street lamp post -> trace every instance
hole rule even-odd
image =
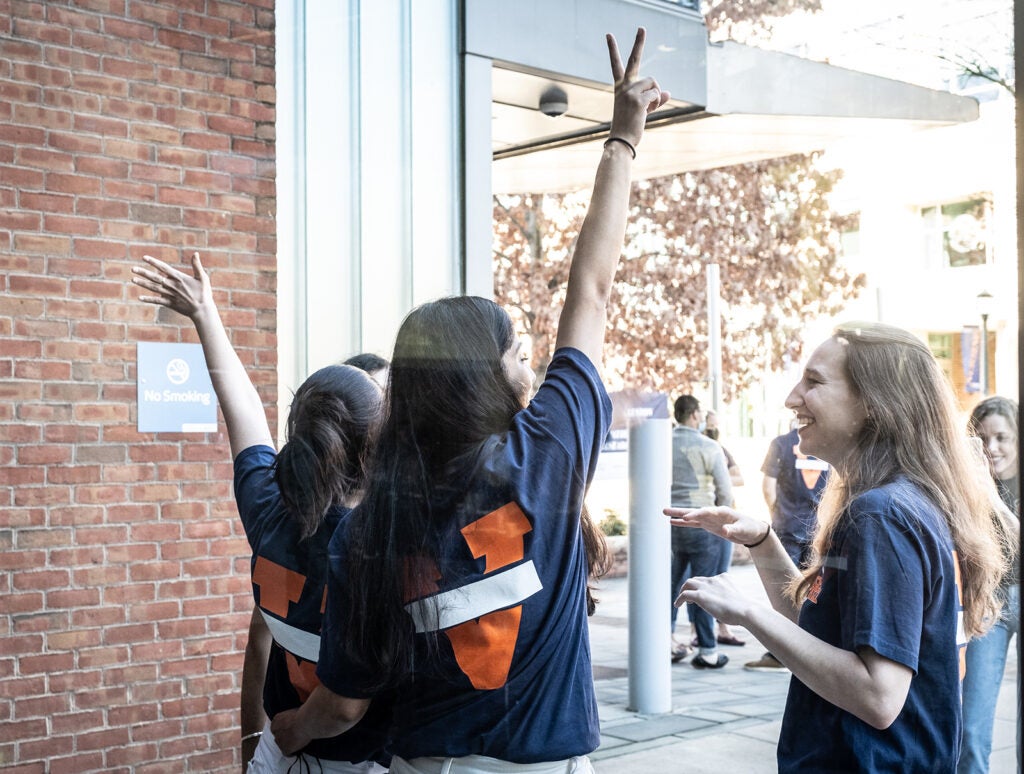
[[[719,308],[720,296],[720,266],[716,263],[711,263],[706,266],[707,290],[708,340],[709,385],[711,396],[711,408],[716,412],[721,411],[722,379],[721,328],[721,321]]]
[[[988,351],[988,319],[992,311],[992,306],[994,298],[991,294],[984,290],[976,296],[976,307],[982,323],[981,328],[980,370],[981,374],[981,393],[983,397],[988,396],[990,383],[989,376]]]

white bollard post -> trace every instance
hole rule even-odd
[[[629,709],[645,714],[671,712],[670,609],[671,602],[670,577],[670,523],[661,510],[670,504],[671,488],[671,424],[668,418],[650,418],[636,424],[629,431],[629,475],[630,497],[629,542]]]

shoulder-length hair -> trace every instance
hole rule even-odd
[[[973,409],[970,416],[968,426],[972,435],[977,435],[980,424],[990,416],[997,415],[1003,417],[1010,426],[1015,436],[1019,434],[1019,410],[1018,403],[1012,399],[1000,396],[990,396],[980,401]]]
[[[847,376],[868,414],[843,472],[831,471],[819,508],[813,558],[794,590],[796,600],[804,599],[854,498],[902,475],[918,486],[945,517],[957,555],[961,574],[965,629],[969,636],[981,633],[999,608],[995,592],[1004,567],[999,538],[992,519],[999,500],[980,449],[969,440],[961,428],[952,391],[928,347],[916,337],[902,329],[880,323],[855,323],[839,325],[832,336],[845,346]]]
[[[364,458],[380,417],[381,389],[363,372],[351,366],[335,365],[320,369],[306,379],[294,394],[286,424],[286,442],[276,457],[274,475],[288,513],[300,526],[301,538],[309,537],[317,531],[328,509],[358,495],[364,484]]]
[[[351,581],[341,592],[346,595],[346,648],[350,658],[378,677],[377,688],[407,674],[413,668],[413,628],[405,607],[407,592],[418,580],[411,575],[435,570],[453,505],[464,494],[482,448],[490,437],[508,431],[515,414],[522,408],[521,399],[503,368],[502,357],[514,344],[514,330],[508,314],[492,301],[477,297],[450,297],[427,303],[413,310],[404,320],[396,339],[381,431],[371,457],[366,495],[351,517],[347,573]],[[584,533],[588,550],[593,550],[594,528],[584,516]]]

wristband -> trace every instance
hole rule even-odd
[[[257,731],[241,737],[241,741],[244,742],[251,739],[257,738],[261,736],[263,732],[261,731]]]
[[[749,549],[756,547],[762,544],[769,536],[773,530],[771,525],[769,522],[765,535],[758,540],[752,544],[742,544]]]
[[[614,142],[618,142],[624,144],[630,151],[634,160],[636,157],[636,149],[630,142],[620,137],[610,137],[604,142],[603,147],[607,148],[608,144]]]

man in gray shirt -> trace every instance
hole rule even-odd
[[[731,485],[725,457],[721,445],[702,435],[699,429],[703,416],[699,402],[693,395],[682,395],[675,402],[674,413],[677,424],[672,437],[672,476],[671,503],[673,507],[702,507],[714,505],[732,505]],[[701,529],[674,528],[672,532],[672,598],[674,602],[686,577],[715,575],[718,571],[719,547],[716,543],[720,539]],[[693,622],[696,629],[699,651],[690,663],[696,668],[721,668],[728,662],[727,656],[718,653],[712,615],[698,607],[693,612]],[[672,605],[672,632],[675,628],[677,609]],[[680,649],[673,649],[673,661],[679,660]]]

